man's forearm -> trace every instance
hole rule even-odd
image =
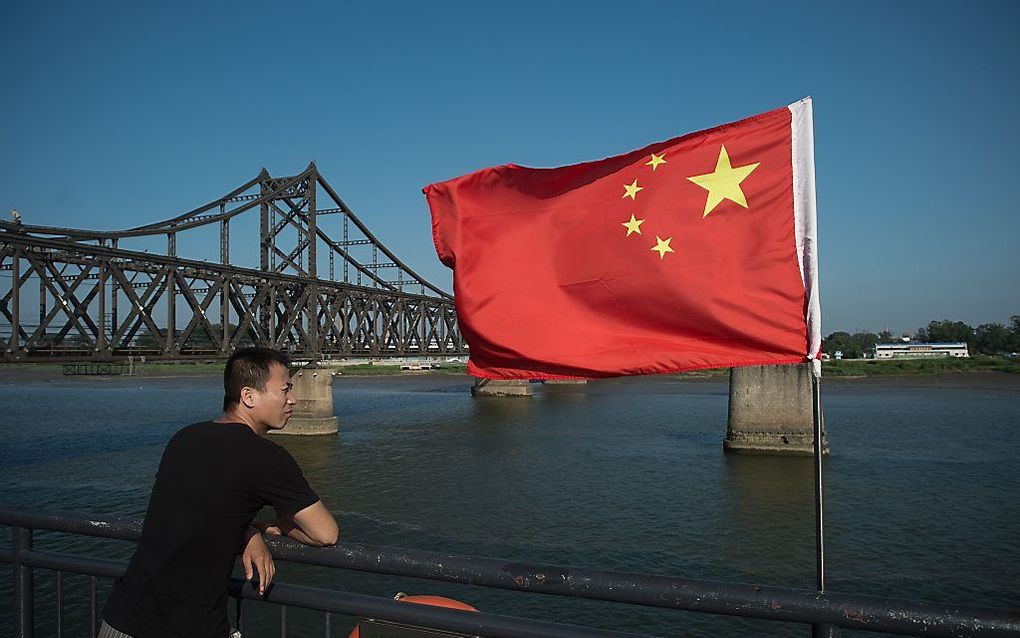
[[[312,546],[323,546],[326,544],[318,542],[311,538],[295,525],[292,525],[291,529],[286,532],[287,536],[304,544]]]
[[[292,520],[287,517],[279,517],[261,525],[264,531],[274,532],[269,528],[275,528],[279,530],[279,534],[293,539],[306,545],[319,547],[327,545],[310,537],[295,524]]]

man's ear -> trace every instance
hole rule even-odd
[[[249,387],[243,387],[240,394],[240,399],[243,404],[248,408],[254,408],[255,400],[253,388]]]

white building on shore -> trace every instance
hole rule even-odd
[[[919,342],[905,342],[903,343],[880,343],[875,346],[875,359],[951,357],[970,358],[966,342],[927,343]]]

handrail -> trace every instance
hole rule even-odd
[[[392,599],[278,582],[274,582],[264,596],[257,593],[250,583],[240,578],[232,577],[227,590],[231,596],[275,604],[356,616],[363,616],[410,624],[422,624],[444,630],[498,638],[648,638],[643,635],[527,619],[483,612],[475,613],[454,609],[402,604]],[[31,550],[23,552],[21,565],[115,579],[128,567],[126,562],[108,559],[88,558],[62,553]]]
[[[311,548],[285,538],[267,537],[267,544],[275,558],[286,561],[520,591],[737,616],[813,624],[826,623],[847,628],[922,636],[1020,636],[1020,611],[926,603],[862,595],[692,579],[649,574],[525,562],[343,542],[324,548]],[[141,521],[127,518],[93,517],[68,512],[0,506],[0,524],[21,528],[49,530],[134,541],[140,535]]]

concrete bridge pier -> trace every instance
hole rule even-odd
[[[768,365],[731,368],[730,375],[728,426],[724,446],[725,451],[736,453],[776,455],[813,455],[813,443],[812,386],[813,378],[810,363],[799,365]],[[822,453],[829,454],[829,446],[822,421]]]
[[[475,382],[471,389],[471,393],[473,397],[483,397],[487,396],[498,397],[528,397],[532,396],[532,391],[528,380],[501,380],[487,379],[476,377]]]
[[[291,371],[291,381],[294,385],[293,390],[297,400],[293,416],[284,429],[269,431],[273,434],[298,435],[313,435],[336,434],[338,430],[338,419],[334,416],[332,392],[333,374],[328,368],[319,367],[317,363],[313,362]]]

